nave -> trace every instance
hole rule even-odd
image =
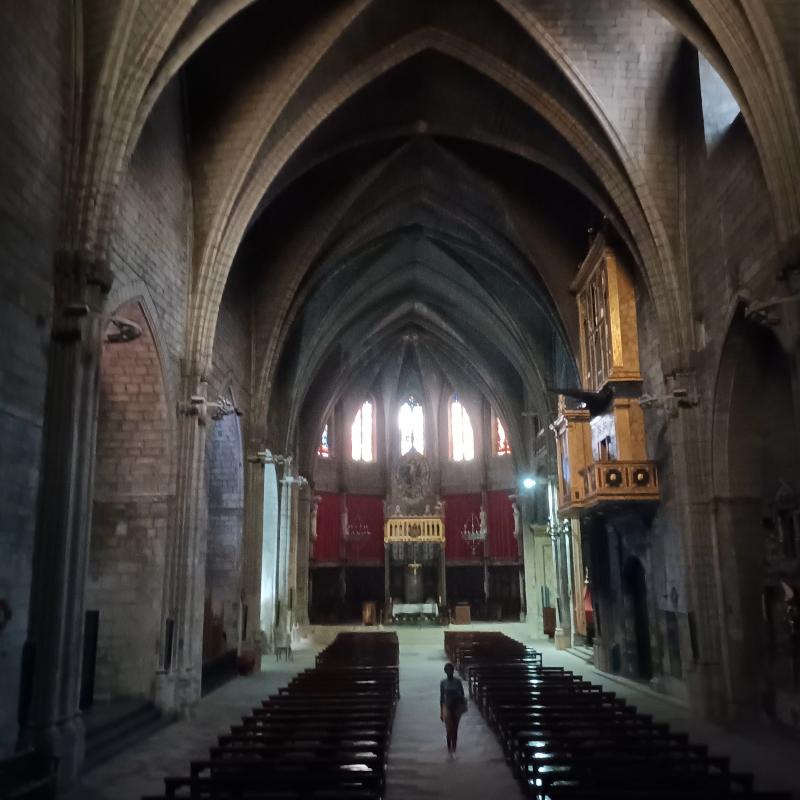
[[[418,629],[400,630],[400,696],[393,725],[385,794],[387,800],[409,797],[434,798],[523,797],[519,787],[496,740],[473,699],[461,725],[458,756],[452,761],[447,755],[437,708],[438,684],[446,655],[442,647],[442,630]],[[229,725],[300,672],[311,670],[321,647],[311,643],[294,651],[293,662],[265,660],[263,673],[233,681],[202,700],[195,719],[176,723],[86,775],[67,800],[140,799],[163,791],[163,776],[186,773],[190,759],[206,758],[216,735],[230,729]],[[669,722],[672,732],[688,732],[691,742],[707,742],[711,756],[731,755],[730,770],[735,773],[754,772],[756,790],[776,792],[780,789],[800,790],[800,782],[791,767],[794,744],[767,734],[757,744],[742,731],[730,731],[691,719],[689,709],[676,701],[667,702],[644,685],[622,679],[610,679],[569,652],[557,652],[547,642],[533,643],[544,652],[544,666],[569,669],[622,698],[659,722]],[[488,626],[496,630],[503,627],[518,635],[518,626]]]

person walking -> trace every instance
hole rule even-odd
[[[444,668],[446,676],[440,683],[440,717],[445,726],[448,752],[452,755],[456,752],[459,722],[462,715],[467,709],[467,703],[463,687],[462,681],[454,676],[454,665],[448,662]]]

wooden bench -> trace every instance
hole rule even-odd
[[[658,723],[623,700],[565,670],[542,667],[541,660],[531,649],[498,633],[446,633],[445,648],[469,683],[470,695],[499,738],[507,758],[528,797],[545,800],[649,800],[753,798],[764,800],[788,800],[788,795],[755,792],[751,775],[732,772],[728,758],[711,756],[705,746],[691,744],[687,736],[671,732],[668,725]]]
[[[375,799],[383,796],[390,738],[399,688],[396,635],[371,633],[345,637],[345,646],[338,639],[318,657],[318,667],[298,674],[289,685],[264,700],[209,749],[209,758],[192,760],[187,776],[165,778],[165,798],[189,798],[193,800],[246,798],[256,800],[345,800]],[[368,663],[373,651],[376,664]]]

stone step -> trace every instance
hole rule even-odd
[[[149,701],[126,700],[112,703],[92,709],[85,716],[86,730],[86,752],[83,769],[88,772],[117,754],[142,741],[171,723],[176,719],[175,715],[164,715]]]

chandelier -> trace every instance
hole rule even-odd
[[[460,532],[462,538],[470,547],[473,555],[476,553],[477,545],[486,541],[487,535],[487,530],[484,519],[484,513],[482,510],[480,519],[473,513],[472,513]]]

